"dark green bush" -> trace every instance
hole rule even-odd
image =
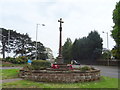
[[[30,65],[28,64],[24,66],[23,69],[26,70],[34,70],[34,68]]]
[[[89,71],[91,68],[88,66],[83,66],[85,67],[81,67],[80,70],[83,71]]]
[[[48,68],[51,66],[51,63],[45,60],[34,60],[34,62],[33,60],[31,64],[32,66],[35,70],[36,70]]]
[[[27,57],[23,56],[19,57],[17,57],[16,60],[17,65],[18,64],[22,64],[27,63]]]
[[[7,58],[3,61],[8,62],[14,63],[15,62],[15,58],[9,57],[5,57]]]
[[[27,57],[23,56],[21,57],[14,58],[10,57],[5,57],[7,58],[3,61],[10,62],[16,64],[22,64],[27,63]]]

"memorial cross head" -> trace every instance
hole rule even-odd
[[[62,27],[62,23],[64,23],[64,20],[63,22],[61,17],[60,20],[57,21],[60,22],[60,27]]]

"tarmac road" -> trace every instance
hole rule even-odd
[[[89,65],[101,70],[101,74],[102,76],[106,76],[115,78],[119,78],[120,80],[120,71],[117,66],[105,66],[93,65]]]

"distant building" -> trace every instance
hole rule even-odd
[[[51,49],[47,47],[45,47],[46,51],[44,52],[46,53],[48,58],[47,59],[48,61],[53,62],[54,62],[54,58],[53,53]]]

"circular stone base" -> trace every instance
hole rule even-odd
[[[80,82],[92,81],[99,80],[100,78],[100,70],[94,70],[90,71],[82,72],[78,70],[72,70],[64,71],[54,70],[46,69],[44,70],[33,70],[29,71],[28,69],[28,71],[22,70],[20,70],[19,76],[22,78],[29,80],[41,82],[65,82],[67,83]]]

